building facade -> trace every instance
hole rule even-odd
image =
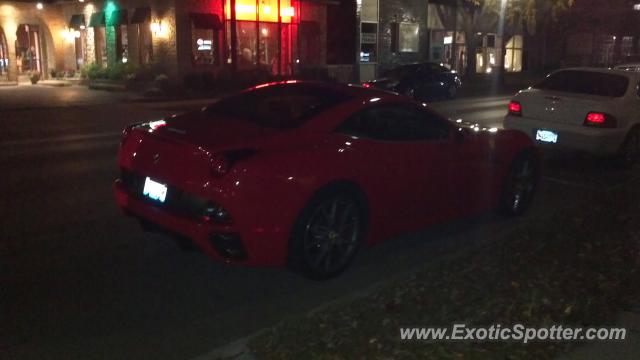
[[[592,0],[579,0],[563,20],[565,27],[563,31],[566,35],[559,43],[560,50],[558,56],[564,65],[595,66],[610,66],[627,62],[640,62],[640,5],[635,1],[615,1],[605,4],[601,2]]]
[[[380,72],[398,65],[416,62],[439,62],[458,72],[465,72],[469,63],[469,44],[466,38],[469,32],[465,30],[465,21],[463,5],[464,0],[433,0],[425,1],[403,0],[358,0],[359,39],[360,43],[358,51],[360,80],[367,80],[377,76]],[[499,63],[499,57],[504,56],[505,70],[509,72],[519,72],[523,70],[524,40],[521,29],[509,29],[512,35],[505,36],[507,42],[503,48],[503,36],[498,35],[498,20],[493,14],[479,14],[473,26],[475,67],[475,73],[491,73]]]
[[[173,79],[179,80],[194,72],[238,72],[258,70],[273,75],[287,76],[296,73],[320,68],[334,76],[352,78],[355,60],[353,41],[348,48],[338,45],[339,37],[336,32],[346,29],[352,29],[340,35],[355,37],[355,16],[344,16],[344,10],[355,12],[355,3],[348,1],[326,0],[131,0],[82,1],[75,0],[46,3],[0,2],[0,75],[9,80],[16,80],[21,74],[39,72],[46,77],[51,70],[73,73],[90,64],[107,67],[125,63],[151,67]],[[328,55],[327,44],[336,44],[334,51]],[[335,22],[337,26],[327,26],[328,22]]]
[[[429,61],[440,62],[463,73],[471,62],[479,73],[491,72],[503,55],[506,71],[521,71],[523,66],[523,38],[519,35],[509,36],[504,48],[494,18],[479,22],[473,34],[476,46],[471,50],[464,31],[463,0],[151,0],[53,0],[40,6],[36,2],[0,1],[0,79],[11,80],[36,72],[47,78],[52,71],[74,74],[91,64],[102,68],[125,64],[149,68],[156,74],[165,74],[176,82],[181,82],[191,75],[207,72],[217,75],[223,73],[259,72],[274,76],[290,76],[318,73],[344,81],[370,80],[384,70],[403,64]],[[469,51],[473,51],[474,63],[469,61]]]

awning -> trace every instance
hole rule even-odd
[[[132,24],[139,24],[149,22],[151,21],[151,11],[150,7],[138,7],[140,8],[135,8],[132,16],[131,23]]]
[[[111,15],[105,16],[106,20],[106,25],[109,26],[114,26],[127,25],[128,23],[128,13],[126,9],[122,9],[118,10],[114,10],[109,14]]]
[[[223,26],[218,15],[214,14],[206,13],[191,13],[190,16],[193,24],[195,28],[200,29],[206,29],[221,30]]]
[[[105,25],[105,17],[103,12],[96,12],[92,14],[91,15],[90,20],[89,27],[104,27]]]
[[[74,14],[76,15],[72,15],[71,19],[70,19],[68,27],[72,29],[80,29],[86,26],[85,20],[85,16],[82,14]]]

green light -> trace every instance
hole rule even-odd
[[[110,1],[106,3],[104,11],[110,13],[119,9],[118,8],[118,7],[114,2]]]

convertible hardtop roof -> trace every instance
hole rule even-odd
[[[243,92],[259,90],[259,89],[277,87],[297,87],[301,90],[307,92],[313,92],[315,91],[327,93],[333,93],[337,96],[356,99],[375,97],[397,97],[399,94],[374,88],[366,88],[356,84],[346,84],[330,82],[299,80],[287,80],[285,81],[281,81],[266,83],[254,86],[243,91]]]

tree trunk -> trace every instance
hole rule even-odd
[[[477,42],[477,37],[475,32],[471,29],[465,29],[465,38],[467,45],[467,64],[466,71],[465,75],[467,78],[472,77],[476,74],[476,68],[477,64],[476,60]]]

